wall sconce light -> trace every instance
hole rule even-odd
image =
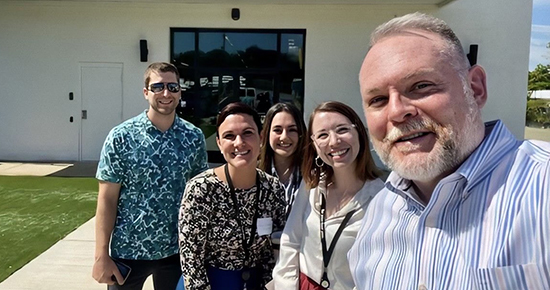
[[[143,62],[147,62],[148,58],[148,51],[147,44],[147,40],[143,39],[141,39],[140,42],[140,61]]]
[[[471,66],[477,64],[478,44],[471,44],[469,48],[469,52],[467,55],[467,57]]]
[[[232,8],[231,13],[231,18],[236,21],[240,19],[240,12],[239,8]]]

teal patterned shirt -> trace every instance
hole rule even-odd
[[[95,177],[99,180],[121,184],[116,220],[110,242],[111,256],[117,258],[139,260],[158,260],[178,253],[178,213],[186,182],[192,177],[208,168],[205,138],[201,130],[190,123],[178,117],[167,131],[162,132],[155,127],[148,118],[145,112],[122,123],[111,130],[104,143]]]

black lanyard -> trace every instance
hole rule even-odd
[[[326,245],[325,222],[326,202],[324,194],[320,194],[321,198],[320,219],[320,233],[322,246],[324,270],[320,285],[327,290],[330,286],[330,282],[328,279],[327,272],[326,270],[337,242],[346,225],[356,210],[355,209],[347,213],[345,217],[334,236],[332,241],[328,250]]]
[[[256,171],[256,186],[257,190],[254,207],[255,212],[254,212],[252,228],[249,240],[247,241],[245,236],[246,231],[243,225],[243,223],[239,217],[239,206],[237,202],[237,198],[233,184],[229,172],[228,165],[226,164],[224,169],[227,182],[229,186],[233,203],[235,214],[235,218],[241,229],[242,235],[242,246],[244,251],[245,257],[243,265],[248,268],[248,261],[250,254],[250,248],[254,241],[255,233],[257,225],[257,219],[259,198],[261,189],[260,188],[260,176]],[[248,278],[244,272],[243,275],[243,279],[248,281],[249,275],[248,271]]]

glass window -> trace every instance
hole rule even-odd
[[[201,128],[205,134],[210,162],[223,162],[215,141],[215,127],[217,114],[227,104],[238,101],[246,103],[264,115],[272,104],[280,102],[291,102],[303,111],[304,93],[305,29],[212,29],[190,28],[171,28],[171,59],[180,71],[182,89],[182,99],[177,110],[178,115]]]
[[[303,34],[281,34],[281,45],[280,52],[281,50],[282,63],[283,69],[302,70],[303,68]]]
[[[277,34],[273,33],[247,33],[225,32],[199,32],[199,65],[207,67],[246,68],[263,68],[276,67],[277,63]]]
[[[172,58],[175,65],[180,66],[194,66],[196,53],[195,50],[195,33],[191,32],[176,32],[172,34]]]

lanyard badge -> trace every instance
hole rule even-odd
[[[326,200],[324,194],[320,194],[321,201],[320,214],[320,234],[322,246],[323,258],[323,275],[321,279],[320,286],[327,290],[330,286],[330,282],[326,270],[337,242],[346,225],[349,221],[352,216],[356,211],[355,209],[347,213],[344,219],[340,225],[331,242],[329,249],[327,251],[326,235],[325,231],[326,207]]]
[[[250,269],[249,271],[248,266],[248,260],[250,256],[250,249],[254,241],[254,237],[256,232],[257,227],[258,215],[258,203],[259,201],[261,188],[260,187],[260,177],[258,173],[256,173],[256,180],[257,194],[255,199],[254,208],[255,212],[253,218],[253,222],[249,241],[246,240],[246,230],[238,215],[239,210],[238,205],[237,198],[230,174],[229,173],[228,165],[226,164],[224,169],[226,178],[230,189],[233,204],[235,213],[235,218],[241,229],[242,235],[242,244],[245,256],[245,258],[243,262],[244,268],[241,273],[241,277],[244,284],[244,290],[248,289],[247,288],[247,284],[251,277]]]

